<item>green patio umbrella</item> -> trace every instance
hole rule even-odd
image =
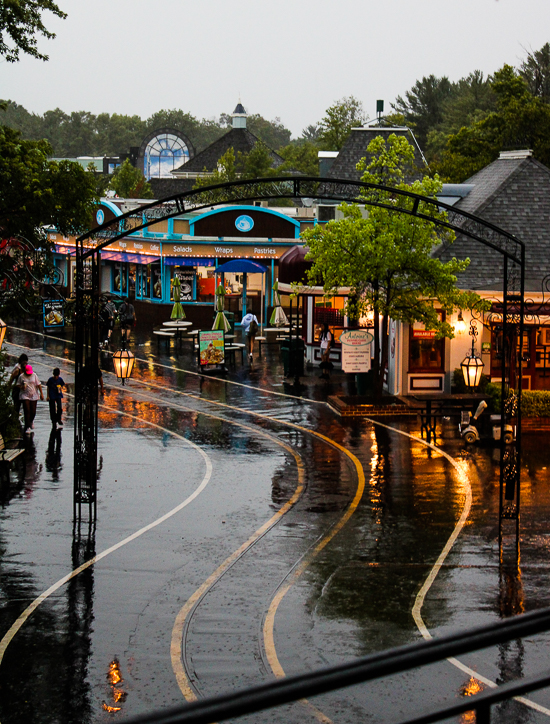
[[[226,333],[232,328],[224,313],[224,304],[225,290],[224,285],[220,283],[216,291],[215,300],[215,305],[216,315],[212,329],[217,330],[223,329]]]
[[[280,293],[278,287],[278,280],[276,280],[272,288],[274,292],[274,300],[275,304],[270,320],[270,325],[273,327],[280,327],[289,325],[288,319],[282,308],[281,304],[281,300]]]
[[[181,301],[181,281],[177,275],[176,275],[171,283],[173,294],[174,301],[174,305],[171,314],[171,319],[185,319],[185,313],[182,306]]]

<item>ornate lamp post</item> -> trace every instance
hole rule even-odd
[[[472,338],[472,347],[469,353],[464,359],[461,364],[461,367],[465,383],[470,391],[476,388],[479,384],[484,364],[482,360],[476,355],[475,347],[475,343],[478,336],[477,326],[473,320],[471,320],[470,325],[469,334]]]

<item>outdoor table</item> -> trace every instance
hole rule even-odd
[[[426,432],[426,437],[429,443],[436,436],[436,427],[437,419],[456,410],[456,408],[473,408],[477,406],[481,400],[485,399],[486,395],[478,393],[463,393],[459,394],[447,393],[427,393],[423,394],[414,394],[409,396],[417,402],[423,403],[418,409],[421,420],[421,433],[422,437]]]
[[[235,359],[236,351],[240,351],[244,357],[245,345],[231,344],[233,345],[226,345],[224,350],[226,355],[227,355],[228,359],[232,359],[234,365],[235,363]],[[242,357],[241,360],[242,362]]]
[[[192,322],[191,321],[181,320],[168,320],[170,321],[162,322],[163,326],[169,327],[180,328],[184,328],[192,326]]]

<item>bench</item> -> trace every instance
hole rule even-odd
[[[21,447],[7,447],[1,434],[0,435],[0,464],[2,468],[7,468],[11,463],[14,460],[20,455],[25,452],[25,448]]]

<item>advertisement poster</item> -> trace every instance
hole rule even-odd
[[[49,299],[43,301],[43,324],[44,328],[63,327],[64,325],[64,305],[65,303],[63,299]]]
[[[193,291],[195,274],[195,270],[176,270],[173,275],[179,277],[181,283],[180,292],[180,302],[189,302],[193,301]],[[173,300],[173,290],[172,292],[172,302]]]
[[[223,365],[225,360],[224,347],[224,330],[212,330],[210,331],[199,331],[199,357],[201,367],[212,365]]]
[[[342,371],[349,373],[361,373],[368,372],[371,368],[371,343],[373,340],[373,335],[366,330],[362,329],[344,331],[340,338],[342,349]]]

